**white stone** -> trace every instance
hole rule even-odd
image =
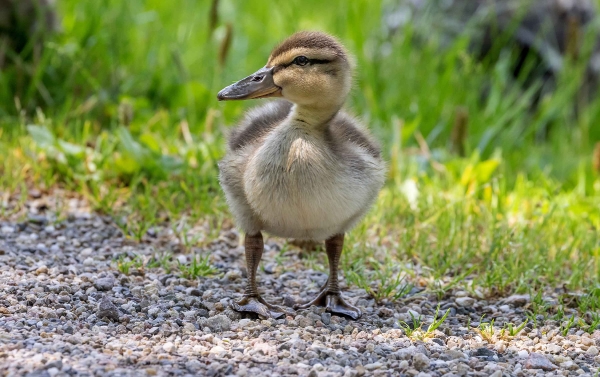
[[[475,299],[474,299],[470,297],[460,297],[455,299],[456,304],[462,307],[468,307],[473,306],[474,302],[475,304]]]
[[[367,370],[373,370],[378,369],[384,366],[383,365],[383,364],[379,362],[375,362],[377,363],[372,363],[364,365],[364,368]]]
[[[416,318],[415,319],[420,317],[420,313],[411,309],[410,308],[407,312],[407,313],[411,319],[414,318]]]
[[[562,347],[559,346],[559,345],[551,343],[546,346],[546,351],[552,353],[558,353],[562,351]]]
[[[595,346],[590,346],[586,352],[587,355],[593,357],[598,356],[600,352],[599,353],[599,349]]]
[[[212,347],[210,351],[209,352],[213,354],[217,354],[222,353],[227,351],[221,346],[217,345],[213,347]]]
[[[4,226],[1,228],[1,232],[5,234],[10,234],[14,232],[14,228],[9,226]]]
[[[166,353],[171,353],[175,351],[176,347],[172,342],[166,342],[162,347],[164,351],[168,352]]]

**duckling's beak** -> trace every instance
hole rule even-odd
[[[251,75],[223,89],[218,93],[217,97],[219,101],[226,100],[240,100],[260,98],[281,96],[281,88],[275,85],[273,78],[273,67],[267,68],[265,67]]]

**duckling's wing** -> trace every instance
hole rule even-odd
[[[248,234],[255,234],[262,229],[261,221],[256,215],[248,202],[244,189],[244,176],[247,163],[254,150],[261,145],[261,140],[284,120],[290,112],[292,106],[290,102],[280,100],[267,103],[262,106],[251,109],[246,115],[240,125],[230,133],[227,153],[219,163],[220,177],[220,182],[225,194],[230,209],[236,221],[236,225]]]
[[[264,105],[252,109],[248,111],[244,119],[238,127],[230,133],[228,146],[231,151],[235,151],[243,148],[248,145],[252,144],[259,140],[281,123],[287,116],[290,112],[293,103],[283,100],[279,100],[270,102]]]
[[[343,112],[339,112],[330,122],[325,135],[327,143],[334,155],[339,169],[338,174],[339,190],[344,193],[344,198],[351,198],[352,203],[359,208],[343,225],[339,232],[343,233],[354,227],[372,206],[385,181],[386,164],[382,157],[379,144],[370,134],[367,128],[362,125],[357,119]]]
[[[336,154],[352,159],[361,158],[352,151],[360,150],[359,155],[369,156],[378,161],[381,160],[381,149],[377,141],[371,136],[369,132],[358,120],[344,112],[340,111],[330,123],[326,135],[327,140],[330,146]]]

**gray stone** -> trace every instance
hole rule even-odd
[[[94,285],[98,291],[110,291],[113,287],[115,282],[113,277],[105,277],[103,278],[99,278],[95,280]]]
[[[196,373],[202,369],[202,364],[197,360],[191,360],[185,363],[185,365],[186,369],[191,373]]]
[[[231,320],[225,315],[221,314],[205,319],[200,319],[199,324],[203,327],[207,327],[213,331],[219,332],[224,331],[229,331],[231,327]]]
[[[458,350],[454,350],[453,349],[446,351],[443,356],[445,360],[450,360],[461,359],[465,358],[466,360],[466,355],[462,352]]]
[[[198,297],[202,296],[202,292],[198,289],[193,287],[191,288],[186,289],[186,294],[192,296]]]
[[[443,345],[445,344],[443,340],[438,338],[435,338],[431,339],[432,342],[437,344],[441,346],[445,346]]]
[[[518,295],[512,295],[501,301],[507,304],[517,306],[522,306],[526,304],[530,301],[530,295],[528,294],[520,294],[522,295],[516,294]]]
[[[475,300],[473,298],[469,297],[458,297],[460,298],[456,298],[455,301],[458,306],[465,307],[472,307],[475,302]]]
[[[531,352],[529,356],[525,363],[524,368],[529,369],[541,369],[545,371],[552,371],[558,369],[558,367],[548,360],[544,355]]]
[[[497,356],[495,352],[485,347],[481,347],[474,351],[472,355],[478,357],[493,357]]]
[[[234,321],[238,321],[242,319],[242,315],[241,313],[231,309],[232,308],[228,308],[224,311],[224,315],[226,315],[230,320]]]
[[[46,363],[45,367],[46,369],[55,368],[59,370],[60,370],[63,368],[63,364],[62,359],[58,359],[58,360],[51,361],[47,363]]]
[[[117,307],[113,304],[108,295],[104,295],[99,304],[98,303],[98,308],[95,316],[99,319],[106,318],[113,321],[119,321],[119,313]]]
[[[303,327],[313,326],[314,324],[314,323],[313,319],[305,316],[299,315],[295,317],[299,327]]]
[[[416,370],[421,371],[426,370],[429,366],[430,365],[430,361],[428,357],[421,353],[416,353],[413,357],[413,366]]]

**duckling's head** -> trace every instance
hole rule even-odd
[[[272,97],[283,97],[292,102],[301,106],[320,108],[337,108],[341,107],[350,90],[352,78],[351,60],[345,49],[336,38],[321,32],[300,32],[294,34],[279,45],[273,50],[267,62],[266,66],[253,74],[225,88],[218,93],[218,100],[237,100]]]

